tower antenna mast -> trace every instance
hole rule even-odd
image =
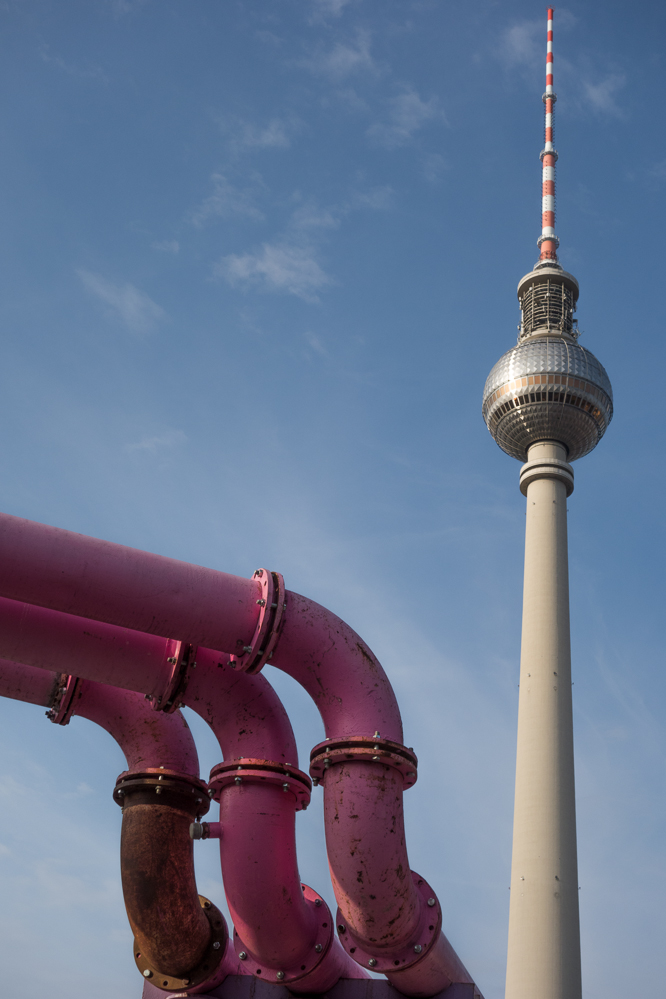
[[[527,501],[513,844],[506,991],[505,999],[581,999],[581,974],[573,742],[567,527],[567,501],[575,486],[572,462],[591,452],[605,432],[613,414],[612,390],[607,373],[595,356],[577,343],[578,332],[574,318],[579,292],[578,282],[558,261],[559,240],[555,233],[555,164],[558,156],[553,143],[553,8],[548,8],[545,108],[545,144],[542,153],[542,232],[538,241],[540,256],[533,269],[519,281],[518,296],[522,315],[518,344],[505,353],[493,367],[484,387],[483,416],[491,435],[505,452],[521,461],[520,488]]]

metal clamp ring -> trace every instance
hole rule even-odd
[[[166,662],[171,668],[168,681],[162,694],[156,697],[152,695],[149,699],[154,710],[172,713],[182,706],[182,698],[188,683],[190,669],[196,667],[196,655],[197,647],[187,643],[172,639],[168,639],[165,648],[165,656]]]
[[[225,920],[219,909],[208,899],[199,894],[198,898],[205,915],[211,925],[211,935],[208,945],[200,962],[184,978],[170,976],[149,965],[146,959],[140,952],[136,938],[134,942],[134,957],[136,965],[144,977],[159,989],[169,992],[179,991],[186,987],[190,989],[200,985],[213,977],[225,954],[228,932]]]
[[[395,950],[388,948],[366,949],[367,943],[360,944],[348,926],[342,912],[338,909],[336,919],[339,939],[344,949],[355,962],[362,966],[384,974],[405,969],[423,960],[440,935],[442,920],[441,907],[433,890],[423,878],[411,870],[412,879],[421,901],[418,927],[407,944]]]
[[[327,770],[334,764],[359,760],[382,763],[398,771],[403,780],[404,790],[416,784],[418,760],[412,749],[390,740],[376,737],[358,736],[327,740],[314,747],[310,755],[310,774],[315,784],[324,783]]]
[[[134,803],[141,804],[151,803],[168,805],[185,810],[194,817],[206,814],[211,806],[206,782],[192,776],[163,768],[148,768],[139,772],[125,771],[118,777],[113,794],[114,801],[123,808]],[[142,796],[140,801],[131,801],[138,796]]]
[[[74,699],[80,684],[80,678],[64,673],[60,675],[56,696],[53,704],[46,714],[50,721],[59,725],[68,725],[74,710]]]
[[[297,965],[287,965],[279,969],[267,966],[257,960],[241,939],[235,928],[233,941],[236,953],[240,960],[246,963],[248,973],[255,975],[264,981],[276,984],[289,985],[311,974],[324,959],[330,948],[333,938],[333,921],[331,913],[323,898],[309,886],[302,884],[303,897],[308,905],[312,907],[315,917],[313,921],[317,929],[310,950]]]
[[[252,579],[260,583],[261,595],[257,602],[260,608],[259,616],[253,637],[249,645],[244,646],[241,653],[230,655],[229,665],[233,668],[252,675],[258,673],[271,658],[284,621],[284,612],[286,608],[286,594],[283,576],[279,573],[270,571],[262,568],[255,571]]]
[[[296,811],[307,809],[310,802],[312,785],[309,776],[291,765],[262,759],[246,758],[218,764],[211,770],[208,787],[214,800],[219,801],[221,794],[225,787],[241,784],[245,782],[262,783],[279,787],[283,792],[290,792],[296,797]]]

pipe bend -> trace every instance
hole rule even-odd
[[[205,784],[198,779],[199,766],[196,748],[185,720],[179,712],[170,715],[153,711],[144,696],[133,692],[2,659],[0,663],[0,694],[50,707],[47,713],[56,723],[67,724],[74,713],[99,725],[112,735],[125,754],[128,769],[120,777],[114,796],[123,809],[121,840],[121,871],[125,906],[135,938],[134,958],[142,973],[148,972],[158,984],[177,979],[176,988],[184,983],[216,985],[237,965],[224,960],[227,934],[223,917],[209,902],[198,895],[194,875],[192,842],[189,835],[190,818],[209,809]]]

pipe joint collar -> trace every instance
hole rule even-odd
[[[567,497],[571,495],[574,489],[574,470],[569,463],[553,458],[544,458],[529,461],[520,468],[520,489],[523,495],[527,495],[528,486],[534,481],[541,478],[550,478],[558,480],[565,485],[567,492]]]
[[[325,958],[334,939],[332,915],[324,899],[309,886],[302,884],[303,896],[308,907],[312,909],[313,934],[307,950],[294,965],[286,965],[278,969],[268,966],[249,950],[234,927],[233,943],[237,955],[247,968],[248,972],[264,981],[288,986],[312,974]]]
[[[136,805],[157,804],[175,808],[185,812],[193,818],[206,814],[211,806],[206,783],[196,778],[163,768],[149,768],[140,772],[125,772],[119,776],[113,794],[114,799],[123,809]]]
[[[52,723],[60,725],[68,725],[74,712],[74,702],[75,696],[80,686],[80,678],[64,673],[60,675],[53,704],[46,712],[46,716]]]
[[[211,771],[209,779],[209,795],[218,802],[225,787],[241,786],[245,783],[256,783],[276,786],[284,792],[293,794],[296,800],[296,811],[307,809],[310,802],[312,785],[309,776],[291,765],[268,760],[247,758],[218,764]]]
[[[191,670],[197,667],[196,658],[197,647],[187,643],[172,639],[168,639],[165,648],[165,665],[170,668],[167,682],[162,694],[155,696],[147,696],[154,710],[172,713],[183,706],[183,698],[189,678]]]
[[[284,613],[286,609],[286,594],[283,575],[262,568],[254,572],[252,579],[260,584],[260,596],[256,602],[260,609],[254,634],[249,645],[242,646],[242,640],[238,643],[240,647],[237,653],[230,656],[229,666],[244,673],[257,674],[271,658],[284,622]]]
[[[134,955],[135,963],[145,979],[161,990],[169,992],[179,991],[185,988],[193,988],[210,981],[211,985],[217,984],[217,972],[224,957],[228,938],[228,932],[225,919],[219,909],[208,899],[199,894],[198,898],[203,911],[210,925],[210,938],[203,956],[199,963],[182,977],[174,977],[164,973],[149,963],[142,953],[137,939],[134,940]]]
[[[356,760],[381,763],[395,769],[402,777],[404,790],[416,784],[418,760],[413,750],[393,741],[381,738],[377,732],[374,737],[362,736],[328,739],[314,747],[310,755],[310,773],[314,784],[324,784],[327,773],[331,766],[338,763],[346,763]]]
[[[441,908],[437,897],[428,883],[415,872],[411,871],[411,877],[420,899],[419,921],[408,942],[400,942],[400,946],[391,948],[390,944],[382,946],[372,941],[361,939],[350,930],[340,909],[338,909],[336,919],[339,939],[345,951],[360,966],[385,974],[410,968],[425,958],[440,936],[442,920]]]

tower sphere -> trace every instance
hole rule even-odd
[[[483,417],[493,438],[506,453],[522,461],[527,461],[527,449],[533,444],[546,440],[562,442],[568,450],[568,460],[572,461],[589,453],[602,437],[612,417],[613,409],[611,384],[604,368],[594,355],[576,342],[574,337],[564,334],[550,334],[545,331],[525,338],[502,356],[492,369],[485,384],[483,399]]]

